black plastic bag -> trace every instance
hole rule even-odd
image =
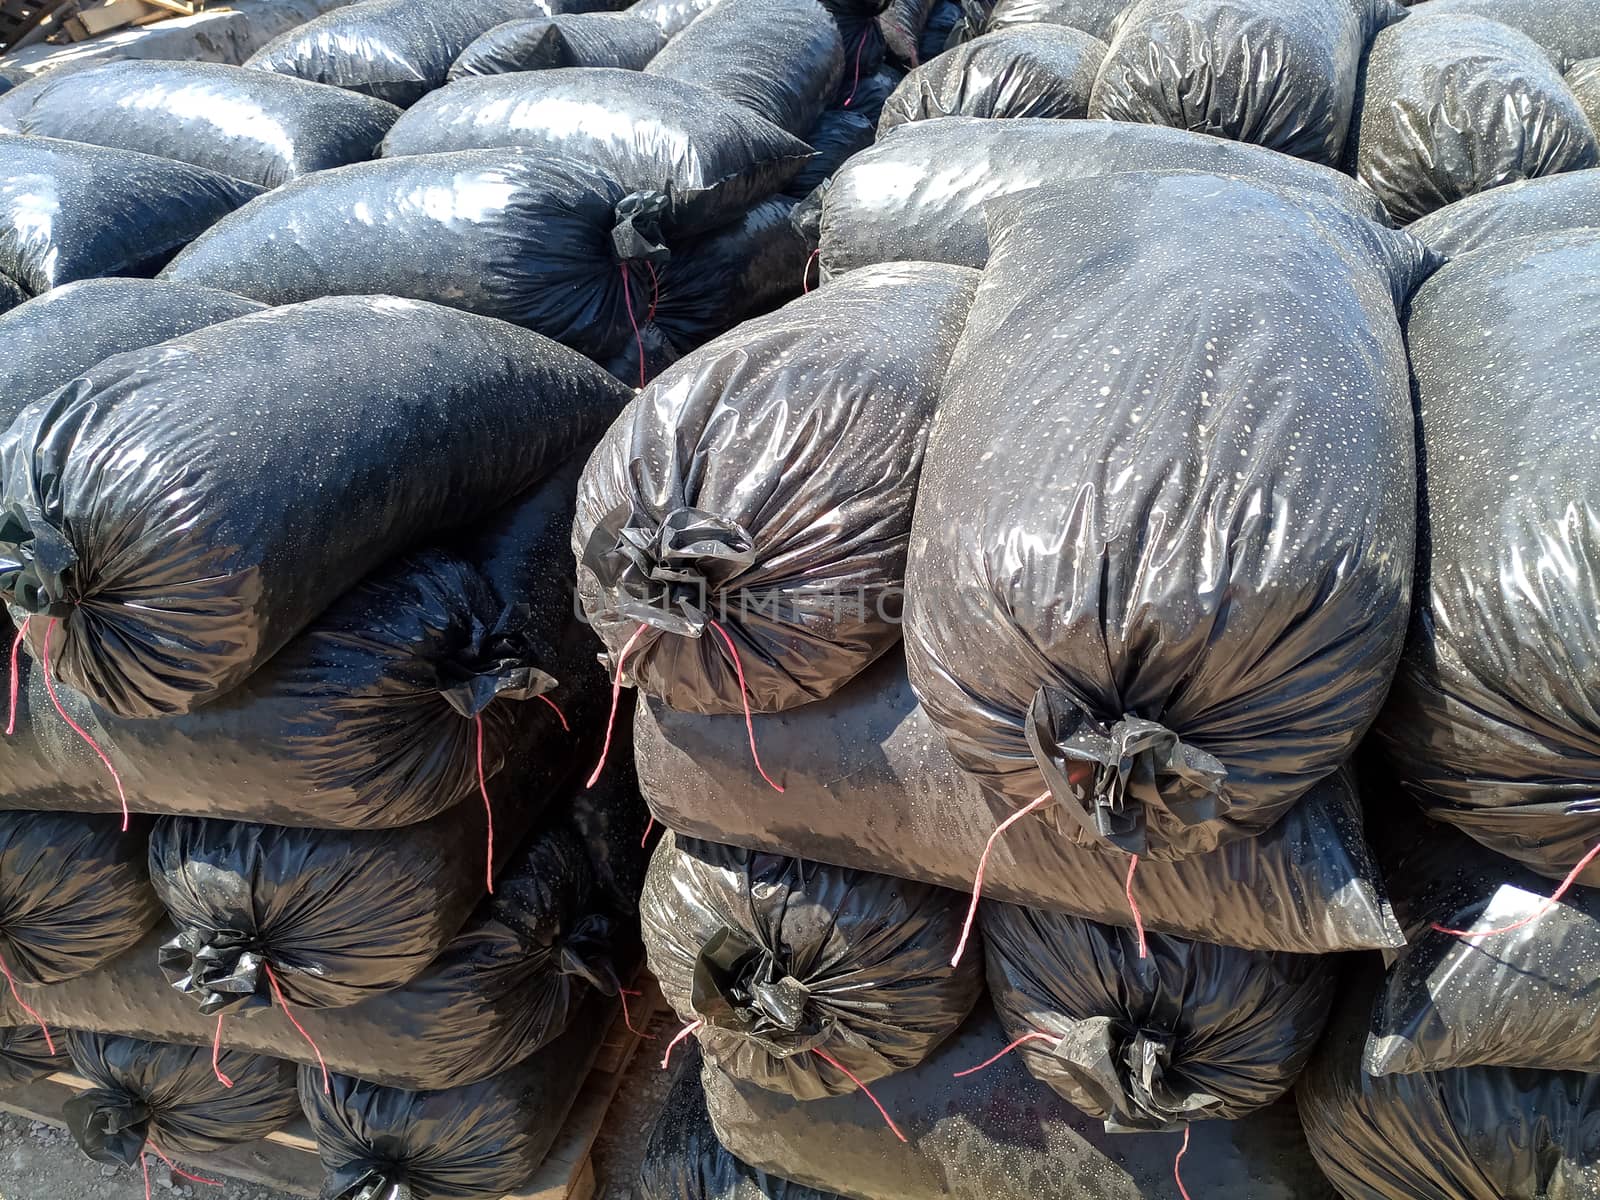
[[[1418,16],[1444,12],[1473,14],[1493,19],[1524,33],[1542,46],[1563,69],[1579,61],[1600,55],[1600,15],[1593,0],[1428,0],[1415,5],[1413,13]]]
[[[1392,0],[1137,0],[1120,16],[1093,93],[1091,117],[1177,127],[1260,145],[1300,158],[1335,166],[1342,162],[1356,97],[1361,59],[1374,33],[1404,13]]]
[[[146,1152],[182,1156],[205,1154],[259,1140],[300,1118],[295,1065],[278,1059],[225,1050],[214,1059],[209,1049],[74,1031],[66,1036],[74,1067],[92,1086],[65,1102],[62,1113],[78,1147],[94,1162],[134,1165]]]
[[[71,1070],[72,1062],[66,1050],[65,1040],[58,1041],[53,1037],[47,1037],[45,1031],[37,1025],[0,1026],[0,1092],[45,1078],[54,1073]]]
[[[318,174],[279,189],[217,225],[173,261],[162,277],[222,288],[279,306],[334,295],[386,294],[429,301],[519,324],[601,360],[619,351],[649,307],[651,272],[671,256],[660,231],[670,200],[660,192],[631,192],[600,168],[531,150],[496,148],[381,160]]]
[[[889,0],[876,22],[889,56],[908,67],[914,67],[922,61],[920,50],[921,40],[931,14],[938,0]]]
[[[572,13],[510,21],[495,27],[472,42],[453,63],[448,76],[451,81],[474,76],[569,67],[606,67],[641,70],[666,44],[666,37],[654,22],[620,13]]]
[[[800,200],[828,180],[849,158],[871,146],[876,139],[876,126],[871,118],[855,109],[833,108],[824,112],[806,138],[817,153],[790,182],[785,190],[789,197]]]
[[[93,815],[16,812],[0,814],[0,959],[6,986],[54,984],[89,973],[136,944],[161,918],[161,904],[152,888],[145,860],[150,824],[141,817],[125,829],[119,819]],[[13,1011],[8,1024],[20,1024],[29,1018],[23,1011]]]
[[[416,106],[398,121],[384,142],[383,154],[390,157],[474,148],[521,146],[546,155],[560,155],[593,165],[619,181],[626,190],[667,191],[673,199],[667,222],[669,231],[681,235],[708,231],[737,218],[746,208],[781,190],[811,154],[808,146],[740,105],[689,84],[647,73],[601,68],[568,68],[458,80]]]
[[[115,356],[24,411],[0,440],[0,594],[29,625],[28,639],[37,654],[55,633],[52,665],[57,677],[119,716],[138,717],[184,712],[237,686],[352,584],[394,554],[484,516],[548,474],[611,418],[625,390],[599,368],[553,342],[499,321],[392,297],[329,298],[249,315],[141,351]]]
[[[954,32],[964,19],[965,11],[959,0],[935,0],[928,12],[917,47],[917,62],[924,63],[939,55],[954,44],[960,43]]]
[[[1423,487],[1416,609],[1391,698],[1373,733],[1401,783],[1431,814],[1541,874],[1562,879],[1600,842],[1600,814],[1594,802],[1600,771],[1600,697],[1590,685],[1600,668],[1600,532],[1585,518],[1600,466],[1576,432],[1600,423],[1600,400],[1590,383],[1600,366],[1600,236],[1584,230],[1503,242],[1454,260],[1418,291],[1408,313],[1407,332],[1419,419]],[[1600,887],[1600,862],[1590,862],[1577,881]]]
[[[1381,839],[1385,868],[1410,945],[1388,967],[1362,1064],[1371,1075],[1400,1074],[1482,1065],[1591,1072],[1600,1060],[1600,997],[1588,965],[1600,960],[1600,890],[1575,887],[1554,907],[1548,901],[1549,883],[1456,833],[1424,820],[1413,811],[1408,819],[1394,820]],[[1389,810],[1407,809],[1403,798],[1393,796]]]
[[[1057,914],[992,902],[982,905],[981,920],[990,994],[1009,1041],[1024,1039],[1016,1048],[1029,1072],[1114,1133],[1178,1131],[1191,1121],[1236,1119],[1279,1100],[1302,1072],[1328,1020],[1338,976],[1329,957],[1244,950],[1152,934],[1144,943],[1131,932]]]
[[[255,1010],[247,1019],[225,1018],[220,1044],[317,1066],[320,1057],[331,1071],[401,1088],[449,1088],[479,1081],[513,1066],[561,1034],[591,990],[611,993],[621,972],[607,919],[597,913],[591,880],[575,850],[573,834],[558,823],[535,838],[500,876],[495,897],[486,899],[437,960],[408,985],[342,1009],[295,1009],[293,1023],[279,1007]],[[52,1025],[145,1037],[209,1048],[218,1043],[216,1018],[202,1015],[192,1001],[169,986],[158,965],[158,948],[176,936],[172,926],[162,926],[129,952],[90,974],[30,992],[36,1012]],[[33,1020],[0,989],[0,1021],[20,1026]],[[631,831],[635,855],[640,857],[637,823]],[[637,873],[637,857],[621,869]]]
[[[1032,810],[1044,824],[1012,836],[1058,836],[1148,859],[1177,859],[1268,830],[1318,780],[1340,768],[1380,710],[1405,638],[1416,520],[1416,474],[1405,353],[1395,309],[1431,260],[1421,244],[1302,191],[1190,172],[1122,174],[989,203],[993,251],[944,384],[921,482],[907,563],[906,657],[912,685],[960,765],[1017,811]],[[1319,281],[1286,294],[1283,279]]]
[[[688,715],[641,697],[634,729],[641,785],[658,819],[687,835],[968,890],[987,839],[1008,810],[958,769],[910,690],[901,653],[895,649],[829,700],[753,720],[765,767],[787,787],[784,795],[749,787],[749,742],[742,717]],[[1403,941],[1363,834],[1360,805],[1345,773],[1324,779],[1267,832],[1176,863],[1141,862],[1135,891],[1147,929],[1243,947],[1315,954],[1401,946]],[[1000,838],[989,861],[983,894],[1015,903],[1058,910],[1111,924],[1129,925],[1126,855],[1050,837]]]
[[[141,152],[184,162],[271,189],[305,174],[372,158],[400,110],[392,105],[337,88],[216,63],[125,60],[49,75],[26,109],[8,115],[18,132]]]
[[[413,824],[477,798],[483,786],[498,794],[543,794],[573,770],[604,716],[606,680],[594,658],[595,640],[572,613],[571,582],[565,573],[581,454],[466,538],[454,536],[455,552],[438,547],[396,559],[354,586],[238,688],[190,713],[154,721],[114,717],[64,685],[54,688],[65,712],[114,763],[130,806],[142,812],[232,819],[311,828],[384,828]],[[54,707],[39,669],[23,665],[16,735],[0,741],[0,808],[115,812],[121,803],[101,761]]]
[[[872,122],[875,127],[887,98],[904,78],[905,73],[892,66],[884,65],[863,76],[855,75],[849,80],[850,86],[841,96],[836,108],[865,117]]]
[[[174,253],[210,225],[261,192],[257,186],[188,164],[143,154],[54,139],[0,134],[0,153],[5,165],[0,180],[0,272],[33,296],[73,280],[116,275],[154,275]]]
[[[1362,215],[1382,219],[1382,208],[1371,194],[1340,172],[1249,145],[1163,127],[1106,122],[1023,118],[1001,121],[956,117],[907,125],[849,161],[836,174],[824,204],[820,264],[828,277],[882,261],[937,261],[982,268],[989,255],[984,206],[990,199],[1064,181],[1139,170],[1201,170],[1299,188],[1334,200]]]
[[[1600,56],[1579,61],[1565,76],[1566,81],[1573,91],[1593,128],[1600,134]]]
[[[214,324],[263,309],[258,302],[212,289],[164,281],[116,278],[81,281],[56,288],[0,319],[0,344],[6,351],[0,358],[0,427],[6,426],[29,401],[41,398],[112,355],[150,346]]]
[[[880,135],[903,123],[950,116],[997,118],[1086,118],[1090,93],[1107,46],[1099,40],[1072,28],[1043,25],[1010,29],[984,36],[947,52],[909,73],[886,103],[878,125]]]
[[[409,1092],[335,1075],[326,1091],[321,1076],[314,1068],[301,1068],[300,1096],[325,1172],[322,1194],[328,1200],[382,1200],[395,1195],[414,1200],[497,1200],[528,1185],[549,1153],[577,1096],[603,1035],[602,1006],[589,1004],[564,1036],[522,1063],[481,1082],[445,1090]]]
[[[1354,171],[1398,222],[1408,222],[1468,196],[1520,180],[1595,166],[1600,159],[1595,134],[1575,97],[1544,50],[1526,36],[1488,17],[1424,11],[1431,3],[1377,35],[1367,59],[1360,108],[1352,133]]]
[[[1539,1200],[1593,1196],[1600,1187],[1600,1155],[1594,1150],[1600,1119],[1600,1074],[1479,1067],[1412,1075],[1370,1076],[1361,1068],[1362,1052],[1377,970],[1363,970],[1336,1002],[1336,1019],[1296,1091],[1305,1132],[1316,1160],[1345,1200]]]
[[[451,65],[474,40],[498,24],[516,19],[603,6],[567,0],[452,0],[447,5],[428,0],[367,0],[328,12],[277,37],[247,59],[246,68],[294,76],[359,92],[406,108],[445,84]]]
[[[1520,237],[1558,233],[1583,228],[1596,228],[1600,237],[1600,169],[1587,169],[1513,183],[1454,202],[1416,220],[1406,230],[1445,258],[1455,258],[1482,247]]]
[[[676,707],[701,712],[773,711],[828,696],[899,640],[906,543],[927,432],[936,411],[938,386],[977,283],[975,272],[936,264],[891,264],[860,274],[742,326],[677,363],[634,402],[601,441],[580,482],[572,545],[579,562],[577,591],[592,624],[627,678]]]
[[[671,38],[681,32],[699,16],[714,5],[719,0],[638,0],[625,10],[628,14],[652,21],[666,37]]]
[[[1107,42],[1111,39],[1116,20],[1128,6],[1129,0],[997,0],[984,17],[981,3],[965,0],[968,7],[977,9],[976,17],[957,29],[956,36],[962,40],[969,40],[982,34],[1015,27],[1044,24],[1058,25],[1079,29]]]
[[[26,302],[29,298],[29,294],[7,276],[0,274],[0,314],[3,314]]]
[[[700,1080],[701,1060],[697,1053],[685,1053],[677,1072],[672,1088],[656,1120],[644,1152],[635,1189],[636,1200],[842,1200],[836,1195],[784,1180],[743,1163],[725,1149],[717,1139],[706,1108],[704,1090]]]
[[[792,134],[803,135],[813,126],[838,87],[845,67],[845,53],[837,25],[817,0],[722,0],[666,45],[644,68],[646,73],[694,85],[736,103]]]
[[[919,1064],[967,1018],[984,987],[976,954],[950,966],[966,905],[960,893],[877,875],[669,836],[656,849],[640,906],[647,958],[668,1005],[693,1029],[709,1060],[743,1080],[805,1100],[843,1094]]]
[[[1028,1075],[1014,1054],[963,1078],[951,1078],[993,1056],[1008,1040],[985,1002],[959,1032],[919,1067],[875,1085],[876,1098],[910,1143],[901,1143],[866,1097],[848,1095],[804,1103],[731,1079],[708,1062],[701,1075],[708,1109],[721,1144],[754,1168],[860,1200],[1039,1200],[1043,1197],[1092,1197],[1096,1200],[1178,1200],[1177,1170],[1190,1196],[1237,1200],[1335,1200],[1307,1151],[1295,1107],[1289,1099],[1233,1122],[1206,1121],[1192,1125],[1187,1150],[1174,1166],[1185,1140],[1178,1134],[1105,1134],[1100,1122],[1084,1115]]]

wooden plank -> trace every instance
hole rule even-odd
[[[143,0],[146,4],[172,15],[183,16],[193,16],[197,8],[186,0]]]
[[[125,27],[150,14],[151,8],[142,0],[111,0],[102,6],[80,8],[76,18],[92,37]]]

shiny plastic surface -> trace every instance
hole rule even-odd
[[[620,13],[573,13],[511,21],[498,25],[472,42],[454,62],[449,73],[450,81],[473,76],[568,67],[606,67],[641,70],[666,44],[666,37],[653,21]]]
[[[279,306],[334,295],[386,294],[437,303],[519,324],[596,358],[617,353],[649,308],[651,260],[670,257],[659,232],[664,196],[636,196],[625,206],[628,188],[601,168],[529,150],[500,148],[387,159],[314,175],[273,192],[217,225],[173,261],[162,277],[221,288]]]
[[[1352,133],[1355,172],[1399,223],[1408,222],[1471,195],[1515,181],[1595,166],[1600,159],[1595,134],[1575,97],[1544,50],[1528,37],[1487,17],[1429,11],[1431,2],[1376,37],[1367,60],[1360,112]]]
[[[1059,25],[1081,30],[1109,43],[1117,19],[1128,6],[1128,0],[997,0],[984,19],[971,19],[957,29],[957,37],[966,41],[982,34],[1015,27],[1043,24]],[[978,8],[978,17],[982,18],[981,1],[977,6],[968,0],[969,8]]]
[[[990,994],[1009,1041],[1034,1033],[1048,1036],[1017,1048],[1030,1073],[1085,1113],[1103,1120],[1109,1133],[1180,1131],[1191,1121],[1236,1119],[1279,1100],[1301,1073],[1326,1024],[1338,978],[1329,957],[1234,949],[1157,934],[1149,936],[1146,958],[1135,933],[1044,911],[985,901],[980,914]]]
[[[1493,19],[1524,33],[1540,44],[1563,69],[1580,60],[1600,56],[1600,9],[1595,0],[1427,0],[1412,7],[1412,15],[1419,16],[1440,12],[1466,13]]]
[[[719,0],[639,0],[624,10],[630,14],[649,20],[655,24],[666,37],[671,38],[684,30],[695,19],[715,4]]]
[[[970,891],[984,843],[1009,810],[958,769],[909,688],[901,653],[895,649],[830,699],[753,720],[765,769],[787,789],[782,795],[751,784],[748,735],[741,715],[706,717],[673,711],[658,701],[640,700],[635,740],[642,787],[660,821],[688,835]],[[1268,831],[1178,863],[1140,862],[1135,891],[1147,928],[1222,944],[1316,954],[1399,946],[1403,942],[1363,832],[1359,802],[1344,772],[1325,778]],[[984,896],[1066,912],[1126,928],[1133,923],[1126,895],[1127,857],[1119,853],[1037,834],[1016,826],[996,843],[985,877]]]
[[[161,918],[161,904],[151,886],[146,860],[150,822],[138,818],[124,834],[120,818],[90,815],[21,812],[0,814],[0,950],[10,975],[23,985],[54,984],[90,973],[132,947]],[[7,1023],[18,1024],[31,1020],[19,1008]]]
[[[259,1140],[300,1118],[295,1066],[282,1060],[228,1050],[213,1060],[209,1049],[74,1031],[65,1035],[75,1070],[93,1086],[66,1101],[62,1114],[79,1148],[91,1160],[112,1165],[134,1164],[154,1146],[169,1156],[204,1154]]]
[[[1368,1076],[1360,1064],[1377,971],[1362,970],[1337,1000],[1335,1021],[1297,1089],[1302,1120],[1314,1156],[1345,1200],[1554,1200],[1558,1197],[1587,1198],[1600,1191],[1600,1074],[1479,1067],[1416,1075]]]
[[[1406,230],[1445,258],[1455,258],[1480,248],[1515,238],[1593,228],[1600,239],[1600,167],[1513,183],[1459,200],[1416,220]]]
[[[603,1018],[609,1007],[592,1002],[581,1010],[567,1034],[518,1065],[478,1083],[437,1091],[411,1091],[389,1088],[337,1075],[331,1080],[331,1095],[324,1094],[321,1074],[313,1067],[301,1068],[300,1099],[317,1142],[325,1174],[322,1195],[328,1200],[497,1200],[529,1183],[549,1153],[587,1075],[588,1066],[604,1034]]]
[[[701,1074],[708,1108],[719,1139],[734,1154],[755,1167],[857,1200],[1180,1200],[1173,1164],[1184,1141],[1176,1134],[1105,1134],[1099,1121],[1085,1116],[1029,1075],[1014,1054],[976,1074],[952,1078],[997,1053],[1008,1040],[985,1002],[962,1029],[921,1066],[881,1082],[872,1090],[910,1142],[901,1144],[866,1098],[855,1094],[802,1103],[733,1080],[708,1063]],[[1335,1200],[1306,1149],[1294,1106],[1287,1100],[1234,1122],[1199,1122],[1192,1126],[1189,1149],[1181,1164],[1183,1185],[1194,1200]]]
[[[918,494],[907,566],[906,655],[912,685],[961,767],[1016,810],[1050,799],[1014,837],[1057,836],[1150,859],[1178,859],[1265,831],[1350,754],[1381,707],[1402,646],[1411,593],[1416,471],[1404,349],[1395,310],[1431,259],[1421,244],[1305,193],[1189,171],[1107,177],[990,202],[992,254],[943,387]]]
[[[5,275],[0,275],[0,314],[4,314],[26,302],[29,298],[29,294],[18,284]]]
[[[948,51],[909,73],[886,103],[878,125],[880,135],[900,124],[949,116],[992,118],[1086,118],[1091,90],[1107,46],[1099,40],[1072,28],[1043,25],[1010,29],[984,36]]]
[[[1573,66],[1565,76],[1566,81],[1573,90],[1592,127],[1600,134],[1600,56],[1582,60]]]
[[[738,217],[746,208],[782,189],[810,155],[809,147],[756,114],[693,85],[640,72],[595,68],[569,68],[458,80],[425,100],[399,119],[384,142],[383,154],[390,157],[483,147],[519,146],[588,163],[610,174],[628,190],[669,190],[674,200],[668,226],[677,234],[709,231]]]
[[[802,136],[811,128],[838,87],[845,68],[845,51],[837,25],[818,0],[722,0],[669,43],[644,68],[646,73],[692,84],[740,105],[792,134]]]
[[[24,1024],[15,1026],[0,1026],[0,1095],[6,1089],[30,1083],[56,1072],[70,1070],[72,1066],[64,1041],[56,1043],[56,1051],[52,1052],[43,1032],[37,1025]]]
[[[1260,145],[1297,157],[1337,167],[1343,161],[1363,53],[1376,30],[1401,17],[1403,10],[1392,0],[1137,0],[1119,19],[1089,106],[1091,117],[1177,127]]]
[[[1202,170],[1300,188],[1339,202],[1358,214],[1380,218],[1383,210],[1371,194],[1337,171],[1244,144],[1160,127],[1096,121],[1021,119],[1001,121],[954,117],[904,126],[846,163],[836,175],[824,205],[820,265],[829,276],[884,261],[937,261],[982,268],[990,252],[983,206],[991,199],[1056,183],[1136,170]]]
[[[1424,469],[1417,607],[1391,699],[1374,732],[1402,784],[1434,816],[1552,879],[1564,877],[1600,840],[1600,697],[1592,683],[1600,674],[1600,465],[1588,441],[1600,418],[1593,378],[1600,365],[1600,236],[1582,231],[1504,242],[1464,256],[1439,271],[1413,298],[1407,325]],[[1581,882],[1600,887],[1600,862],[1586,869]]]
[[[640,908],[647,957],[666,1001],[684,1022],[700,1022],[696,1035],[709,1060],[742,1080],[807,1101],[842,1094],[884,1078],[920,1063],[965,1020],[984,989],[977,953],[950,967],[965,910],[965,897],[941,888],[668,835],[655,851]]]
[[[452,64],[475,39],[502,22],[592,6],[567,0],[453,0],[445,5],[430,0],[364,0],[326,13],[277,37],[248,58],[245,68],[294,76],[359,92],[406,108],[445,83]]]
[[[341,89],[215,63],[151,61],[113,62],[50,76],[25,109],[8,113],[19,132],[140,152],[192,164],[271,189],[305,174],[371,158],[400,111],[391,105]]]
[[[0,178],[0,272],[34,296],[73,280],[118,275],[154,275],[176,251],[223,216],[259,193],[259,187],[200,168],[148,155],[54,139],[0,134],[0,158],[6,167]]]
[[[0,441],[0,591],[16,619],[35,614],[28,641],[36,656],[52,631],[55,676],[114,713],[132,718],[185,712],[236,687],[361,577],[395,554],[485,515],[547,475],[613,415],[623,388],[598,367],[539,335],[490,319],[388,296],[327,299],[254,314],[107,360],[63,389],[28,406]]]
[[[923,62],[920,52],[920,43],[931,13],[938,0],[889,0],[877,18],[877,25],[889,57],[908,68]]]
[[[624,673],[638,687],[680,709],[703,712],[775,711],[830,695],[899,640],[906,548],[928,427],[934,418],[938,387],[977,283],[976,272],[937,264],[889,264],[852,276],[733,331],[680,360],[629,406],[600,443],[581,479],[571,545],[578,562],[578,597],[615,662],[631,642]]]
[[[817,153],[785,188],[786,195],[796,200],[801,199],[830,178],[850,158],[871,146],[876,138],[876,127],[869,116],[854,109],[833,108],[824,112],[807,135],[807,141]]]
[[[151,346],[198,329],[261,310],[262,304],[210,288],[161,281],[117,278],[80,281],[54,289],[0,318],[0,411],[0,428],[8,424],[28,402],[41,398],[112,355]]]

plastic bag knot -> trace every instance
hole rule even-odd
[[[780,1060],[805,1053],[827,1041],[834,1031],[834,1020],[820,1018],[811,1004],[811,991],[805,983],[789,974],[776,955],[738,931],[724,927],[705,943],[695,963],[691,1005],[706,1025],[742,1036]]]
[[[154,1111],[145,1099],[122,1089],[94,1088],[63,1103],[63,1116],[76,1142],[85,1155],[94,1161],[114,1165],[132,1165],[138,1162],[147,1142]]]
[[[1132,1029],[1113,1018],[1102,1016],[1072,1022],[1069,1031],[1049,1052],[1075,1084],[1094,1097],[1099,1108],[1106,1113],[1105,1128],[1110,1133],[1176,1131],[1192,1119],[1202,1119],[1205,1110],[1219,1102],[1214,1096],[1188,1088],[1181,1071],[1172,1068],[1176,1057],[1176,1036],[1167,1031],[1144,1028]]]
[[[1083,702],[1063,689],[1047,686],[1037,690],[1026,716],[1026,735],[1035,760],[1053,797],[1094,837],[1126,853],[1144,856],[1148,853],[1148,811],[1153,809],[1168,814],[1186,827],[1222,817],[1228,807],[1222,792],[1227,770],[1212,754],[1181,741],[1177,734],[1157,722],[1129,714],[1109,726],[1094,716]]]
[[[612,232],[613,253],[617,262],[642,261],[660,265],[670,260],[672,251],[663,242],[662,226],[671,214],[672,202],[669,194],[663,191],[644,190],[629,193],[613,209],[615,223]]]
[[[401,1168],[395,1164],[364,1164],[359,1178],[334,1194],[334,1200],[413,1200],[414,1193]]]
[[[479,716],[495,699],[518,701],[536,698],[556,690],[560,681],[532,664],[537,653],[524,632],[534,621],[519,605],[506,608],[492,627],[474,618],[466,643],[454,662],[442,669],[447,682],[439,692],[454,711],[469,719]]]
[[[755,541],[741,526],[689,506],[672,510],[659,520],[622,504],[597,525],[584,551],[584,563],[605,591],[609,607],[605,615],[650,626],[659,631],[698,638],[715,615],[711,610],[711,596],[755,562]]]
[[[270,997],[261,990],[264,983],[264,956],[253,936],[233,931],[205,931],[186,929],[158,949],[158,965],[172,987],[196,1002],[201,1013],[208,1016],[232,1010],[270,1006]]]
[[[72,574],[77,561],[76,552],[61,533],[47,523],[37,519],[30,520],[14,508],[0,514],[0,597],[25,615],[65,618],[73,614],[75,602],[72,595]]]

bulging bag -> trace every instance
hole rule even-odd
[[[1412,15],[1421,16],[1436,13],[1461,13],[1490,18],[1522,32],[1544,48],[1563,70],[1582,60],[1600,56],[1600,26],[1593,0],[1427,0],[1414,6]]]
[[[1600,159],[1595,132],[1547,53],[1529,38],[1497,20],[1465,14],[1428,12],[1430,3],[1377,36],[1368,55],[1358,121],[1353,131],[1355,172],[1398,222],[1408,222],[1464,198],[1515,181],[1595,166]]]
[[[1418,400],[1424,499],[1418,577],[1424,581],[1390,700],[1373,733],[1401,784],[1432,815],[1545,876],[1600,887],[1600,817],[1594,802],[1600,768],[1600,698],[1589,684],[1600,667],[1600,532],[1587,519],[1600,466],[1572,431],[1600,422],[1600,400],[1588,382],[1600,367],[1600,240],[1591,229],[1508,241],[1464,255],[1439,271],[1414,297],[1406,320],[1413,384]]]
[[[667,228],[678,235],[702,233],[730,222],[755,203],[781,190],[810,156],[809,146],[742,106],[690,83],[642,72],[597,68],[572,68],[461,79],[424,100],[398,120],[383,144],[385,158],[475,148],[522,146],[543,155],[558,155],[602,169],[630,191],[666,191],[673,197]]]
[[[625,10],[631,15],[653,22],[668,39],[681,32],[700,15],[715,4],[718,0],[638,0]]]
[[[1108,1133],[1178,1131],[1193,1121],[1236,1119],[1280,1100],[1302,1072],[1327,1022],[1338,978],[1327,957],[1243,950],[1154,934],[1144,945],[1133,933],[1062,915],[990,902],[981,912],[989,990],[1002,1025],[1030,1073],[1088,1115],[1103,1120]]]
[[[26,302],[29,298],[29,294],[7,276],[0,274],[0,314],[4,314]]]
[[[1592,126],[1600,135],[1600,57],[1586,59],[1576,64],[1565,76],[1566,81],[1573,91]]]
[[[900,124],[948,116],[999,118],[1086,118],[1093,83],[1107,46],[1076,29],[1043,25],[1011,29],[987,35],[945,53],[908,73],[887,101],[878,125],[880,136]]]
[[[0,178],[0,273],[33,296],[74,280],[120,275],[153,276],[175,252],[216,221],[261,192],[257,186],[197,167],[149,155],[55,139],[0,134],[0,155],[4,155],[5,173]]]
[[[1412,222],[1406,230],[1448,260],[1513,238],[1560,233],[1583,228],[1600,229],[1600,169],[1588,169],[1512,183],[1452,203]]]
[[[981,973],[974,959],[950,966],[964,907],[961,895],[940,888],[670,836],[657,847],[640,907],[648,961],[667,1002],[692,1030],[711,1063],[741,1079],[804,1100],[840,1095],[917,1065],[962,1023],[982,993]]]
[[[946,379],[919,492],[907,569],[906,655],[912,685],[958,763],[1017,813],[1038,814],[1053,835],[1147,859],[1181,859],[1266,830],[1349,756],[1382,706],[1405,635],[1415,530],[1415,466],[1405,353],[1394,309],[1430,261],[1422,245],[1303,192],[1187,171],[1110,177],[990,202],[992,255]],[[1286,296],[1281,280],[1311,272],[1322,285]],[[1068,362],[1049,348],[1076,346]],[[1272,319],[1239,316],[1267,307]]]
[[[36,1025],[0,1026],[0,1092],[31,1083],[57,1072],[69,1070],[73,1066],[64,1040],[58,1043],[43,1027]]]
[[[684,358],[632,403],[599,444],[580,483],[573,542],[580,600],[622,675],[676,707],[703,712],[771,711],[806,703],[836,690],[898,641],[905,554],[924,443],[938,398],[938,386],[978,277],[972,271],[933,264],[896,264],[865,272],[748,323]]]
[[[611,419],[625,391],[618,382],[574,352],[504,322],[392,297],[329,298],[253,314],[108,360],[24,410],[0,441],[0,596],[26,629],[28,643],[60,679],[116,715],[139,718],[187,711],[236,687],[340,595],[383,561],[447,529],[473,522],[541,480]]]
[[[271,189],[302,175],[372,158],[400,110],[392,105],[342,89],[216,63],[131,60],[49,74],[26,108],[10,107],[4,118],[17,132],[117,148],[184,162]]]
[[[449,73],[449,81],[473,76],[568,67],[606,67],[642,70],[666,43],[666,37],[654,22],[622,13],[598,13],[568,13],[510,21],[494,27],[473,41],[454,62]]]
[[[1128,8],[1128,0],[998,0],[990,6],[982,0],[963,0],[970,15],[955,31],[954,36],[963,42],[988,33],[1011,28],[1035,25],[1056,25],[1081,30],[1108,43],[1114,31],[1116,19]]]

